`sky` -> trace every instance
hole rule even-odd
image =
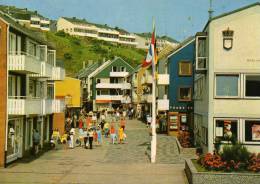
[[[125,29],[130,32],[134,32],[139,33],[152,31],[152,20],[155,19],[156,31],[157,35],[166,35],[178,40],[181,41],[197,32],[202,30],[208,19],[209,0],[0,0],[0,4],[5,5],[14,5],[21,8],[27,8],[31,10],[36,10],[45,17],[52,19],[56,19],[62,16],[84,18],[90,22],[109,25],[114,27],[116,26]],[[212,0],[213,8],[214,12],[212,16],[216,16],[259,1],[260,0]]]

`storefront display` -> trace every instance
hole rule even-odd
[[[260,120],[245,120],[245,141],[250,142],[260,142]]]

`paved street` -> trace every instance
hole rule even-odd
[[[178,154],[177,146],[173,137],[158,135],[158,141],[157,164],[150,164],[149,159],[149,154],[146,154],[150,139],[147,129],[143,123],[133,120],[128,122],[126,127],[127,139],[128,144],[116,145],[111,145],[108,139],[104,140],[103,146],[95,146],[93,150],[88,150],[78,147],[74,149],[62,150],[53,150],[46,153],[37,159],[30,161],[20,161],[10,165],[8,168],[0,170],[0,184],[11,183],[77,183],[86,183],[90,184],[107,183],[122,183],[127,184],[138,183],[156,183],[165,184],[169,183],[173,184],[176,183],[181,184],[186,182],[183,171],[184,165],[182,160]]]

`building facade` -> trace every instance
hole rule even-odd
[[[130,95],[131,85],[126,79],[129,73],[133,71],[133,67],[125,61],[119,57],[117,57],[111,61],[107,61],[102,64],[95,70],[87,76],[87,91],[89,102],[92,102],[94,111],[102,110],[103,109],[112,110],[122,105],[130,102]]]
[[[0,11],[2,11],[8,15],[12,18],[20,23],[20,24],[29,28],[31,28],[43,31],[50,31],[50,20],[47,18],[41,15],[36,11],[31,11],[26,8],[19,8],[12,6],[5,6],[1,5],[0,7]]]
[[[63,113],[63,101],[54,98],[55,85],[54,81],[59,80],[63,80],[65,74],[64,70],[56,65],[56,52],[54,48],[34,35],[31,31],[22,26],[5,14],[0,13],[0,24],[1,28],[0,37],[1,42],[0,51],[1,60],[0,71],[2,80],[0,89],[1,93],[0,114],[1,125],[0,142],[0,166],[2,166],[24,156],[29,153],[33,145],[33,129],[37,129],[41,136],[40,146],[43,147],[45,143],[49,142],[50,135],[53,125],[53,119],[55,116]]]
[[[223,145],[233,140],[235,140],[245,145],[250,151],[255,152],[259,151],[260,145],[260,115],[259,111],[260,103],[260,64],[259,60],[260,56],[259,50],[260,46],[260,42],[256,39],[260,37],[260,3],[256,3],[249,6],[213,18],[208,22],[203,31],[196,35],[196,71],[194,89],[194,131],[196,143],[202,147],[205,152],[213,152],[214,148],[214,144],[219,142]]]
[[[72,18],[62,17],[58,19],[57,24],[57,31],[63,31],[71,35],[86,37],[94,38],[118,44],[126,45],[136,47],[136,42],[135,35],[129,33],[125,31],[113,28],[111,28],[107,26],[94,24],[93,23],[89,23],[85,20],[78,19],[74,17]]]

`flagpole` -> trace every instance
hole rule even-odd
[[[157,142],[156,137],[156,82],[155,65],[155,58],[153,53],[152,61],[154,65],[152,71],[153,78],[152,87],[152,121],[151,125],[152,131],[151,150],[151,163],[155,163],[156,161],[156,148]],[[155,22],[153,18],[153,30],[155,27]]]

